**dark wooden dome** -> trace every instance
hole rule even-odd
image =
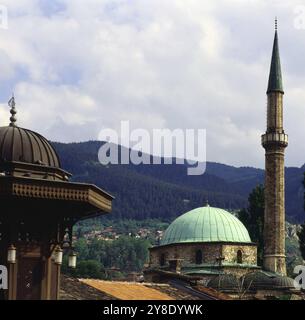
[[[59,168],[61,167],[59,158],[56,152],[50,143],[41,135],[30,130],[21,128],[16,126],[9,126],[5,127],[0,127],[0,162],[19,162],[37,165]]]

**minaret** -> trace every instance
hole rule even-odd
[[[288,145],[288,137],[285,133],[283,127],[283,97],[284,93],[283,89],[279,51],[277,27],[277,19],[275,22],[275,33],[272,56],[270,72],[267,93],[267,128],[266,132],[262,137],[262,145],[265,150],[265,195],[264,240],[264,269],[268,271],[275,272],[286,275],[285,246],[285,191],[284,162],[284,155],[285,149]]]

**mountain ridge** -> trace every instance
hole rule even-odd
[[[187,176],[187,164],[178,164],[138,165],[128,164],[103,166],[98,161],[98,151],[103,143],[99,141],[89,141],[74,143],[52,143],[61,158],[63,168],[73,174],[73,181],[93,183],[113,194],[116,198],[113,207],[113,216],[119,218],[143,219],[150,218],[160,218],[171,219],[187,211],[204,204],[208,198],[211,205],[220,207],[230,210],[237,210],[247,206],[247,198],[252,189],[258,184],[264,184],[264,170],[248,166],[236,167],[220,163],[212,162],[206,162],[206,172],[201,176]],[[301,168],[291,167],[285,168],[286,180],[286,207],[287,221],[298,223],[305,221],[305,215],[303,209],[303,189],[302,182],[305,165]],[[119,154],[123,147],[119,147]]]

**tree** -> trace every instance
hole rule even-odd
[[[304,223],[301,227],[300,231],[297,233],[299,240],[299,246],[303,260],[305,260],[305,221]],[[305,188],[305,172],[304,174],[304,177],[303,184]],[[305,208],[305,192],[304,194],[304,210]]]
[[[101,279],[105,278],[105,272],[104,272],[102,264],[97,261],[93,260],[88,260],[84,261],[79,262],[75,271],[75,276],[79,278],[86,278]]]
[[[304,171],[304,174],[303,185],[305,189],[305,173]],[[305,191],[304,193],[304,211],[305,209]]]
[[[248,230],[252,241],[257,243],[258,247],[258,264],[262,264],[263,260],[263,238],[264,216],[265,205],[264,192],[264,187],[261,185],[257,185],[250,194],[248,200],[249,205],[247,209],[242,209],[239,213],[239,218],[244,224]]]
[[[77,251],[78,255],[78,259],[81,260],[86,260],[88,256],[89,252],[87,242],[88,241],[84,238],[82,238],[78,240],[75,245],[75,250]]]
[[[305,223],[301,225],[301,229],[300,230],[297,234],[299,239],[299,246],[303,260],[305,260]]]
[[[79,239],[75,243],[75,249],[78,254],[77,262],[77,266],[75,270],[70,270],[68,267],[68,261],[67,256],[64,257],[64,261],[62,271],[67,274],[79,277],[96,278],[100,278],[104,279],[106,276],[104,269],[118,268],[121,272],[126,273],[134,271],[138,272],[142,270],[144,265],[148,261],[149,252],[148,248],[152,245],[147,239],[139,239],[128,236],[121,236],[119,239],[111,241],[100,240],[96,238],[89,241],[84,238]],[[118,273],[117,276],[122,276],[122,273]],[[115,274],[112,274],[112,278],[116,276]]]

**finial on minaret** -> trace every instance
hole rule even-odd
[[[278,27],[278,21],[276,16],[275,18],[275,31],[277,31]]]
[[[16,105],[15,101],[14,94],[12,94],[12,98],[8,101],[8,105],[11,109],[10,111],[11,115],[10,120],[10,126],[16,126],[16,120],[17,122],[16,114],[17,112],[15,106]]]

